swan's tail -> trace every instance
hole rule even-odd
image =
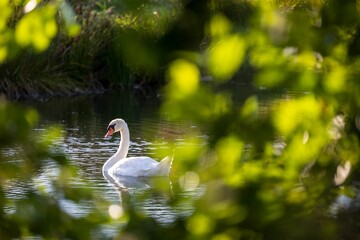
[[[168,156],[166,157],[160,161],[156,168],[157,170],[158,176],[169,176],[171,165],[172,165],[173,157]]]

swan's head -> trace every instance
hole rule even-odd
[[[107,128],[107,132],[105,136],[105,137],[109,137],[110,136],[114,133],[117,132],[122,131],[122,129],[127,128],[127,126],[126,122],[122,119],[118,118],[119,119],[115,119],[110,122]]]

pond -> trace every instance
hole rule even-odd
[[[102,171],[102,167],[105,161],[115,153],[119,145],[120,137],[117,133],[110,138],[104,138],[108,124],[112,119],[120,117],[127,121],[130,131],[130,147],[128,156],[149,156],[159,160],[166,156],[157,156],[156,152],[160,149],[169,152],[167,143],[171,141],[178,145],[186,144],[182,136],[197,127],[190,123],[180,122],[170,122],[159,114],[160,100],[156,97],[148,97],[136,96],[126,93],[109,93],[101,95],[59,98],[43,102],[27,102],[23,103],[36,109],[42,118],[35,131],[45,134],[49,127],[60,126],[63,136],[57,140],[58,148],[67,155],[73,165],[77,166],[79,179],[75,179],[74,187],[90,187],[95,193],[108,201],[108,205],[104,207],[103,211],[111,215],[113,210],[121,207],[123,194],[130,195],[135,206],[160,224],[166,225],[171,223],[179,217],[184,217],[192,213],[192,202],[198,198],[205,191],[203,186],[190,177],[184,179],[184,173],[178,172],[173,168],[171,174],[172,178],[156,179],[167,186],[168,190],[165,194],[152,193],[152,182],[147,179],[118,178],[114,181],[104,178]],[[50,181],[57,175],[57,166],[50,161],[34,181],[36,187],[52,193]],[[89,202],[78,204],[62,199],[61,196],[55,196],[61,203],[64,210],[74,216],[83,216],[92,211],[93,204]],[[183,201],[179,206],[170,206],[169,202],[174,191],[178,191],[179,180],[188,181],[187,185],[194,184],[190,191],[184,191],[176,194],[182,194],[187,201]],[[27,186],[20,183],[13,182],[6,191],[9,197],[15,199],[19,199],[25,194]],[[123,223],[119,222],[112,225],[104,226],[104,234],[109,237],[114,236]],[[20,156],[13,150],[9,149],[7,154],[10,160],[18,161]],[[198,136],[203,139],[207,136]]]
[[[113,180],[104,178],[102,168],[104,162],[116,152],[121,137],[117,133],[110,138],[104,138],[108,124],[112,119],[122,117],[129,125],[131,142],[128,156],[149,156],[159,160],[166,156],[158,156],[157,152],[171,152],[167,143],[173,142],[175,146],[185,145],[184,135],[199,128],[190,122],[171,122],[167,120],[165,115],[159,115],[160,101],[158,97],[135,96],[129,93],[121,92],[114,92],[101,95],[53,99],[45,102],[27,102],[23,104],[32,106],[39,112],[41,119],[35,131],[44,133],[51,126],[61,126],[63,136],[57,142],[61,151],[65,152],[72,164],[78,168],[79,179],[75,179],[74,187],[88,187],[108,202],[102,210],[115,218],[122,212],[121,207],[124,195],[130,196],[135,207],[162,225],[169,225],[179,218],[189,216],[193,210],[193,202],[201,196],[205,190],[204,184],[199,183],[196,173],[190,172],[185,173],[178,170],[175,162],[171,171],[171,178],[157,179],[167,190],[159,194],[152,186],[153,182],[146,179],[121,178]],[[93,204],[89,202],[78,204],[62,199],[61,196],[56,196],[60,201],[64,210],[74,216],[83,216],[92,211]],[[50,183],[51,179],[57,175],[56,167],[53,163],[49,163],[34,181],[36,186],[51,192]],[[233,101],[239,105],[255,90],[248,86],[232,86],[229,91],[238,91]],[[264,111],[273,99],[283,99],[289,97],[289,93],[272,94],[257,92]],[[7,192],[8,196],[15,199],[21,198],[22,194],[26,189],[19,183],[12,183]],[[124,223],[116,222],[103,227],[103,234],[109,237],[114,236]],[[185,199],[176,205],[170,204],[174,191]],[[17,160],[16,151],[9,150],[8,155],[10,159]],[[209,137],[200,133],[199,138],[205,140]],[[177,158],[173,161],[182,161]]]

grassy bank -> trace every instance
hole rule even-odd
[[[74,95],[101,92],[111,88],[144,89],[156,88],[164,84],[164,75],[163,71],[171,60],[178,57],[187,58],[195,62],[202,61],[199,56],[188,54],[187,50],[197,51],[201,48],[205,49],[208,42],[204,28],[207,16],[221,11],[234,23],[239,31],[246,31],[253,8],[252,4],[246,1],[242,2],[217,0],[211,2],[208,12],[204,11],[189,22],[189,13],[196,8],[208,9],[205,5],[183,6],[183,1],[178,0],[160,1],[151,0],[147,1],[108,0],[104,1],[88,0],[79,2],[70,0],[77,22],[81,27],[81,31],[74,37],[68,37],[62,19],[61,13],[57,14],[59,33],[53,40],[47,50],[41,53],[31,48],[20,49],[18,54],[0,65],[0,95],[5,95],[8,99],[45,98],[62,95]],[[21,16],[20,8],[12,19],[14,26]],[[194,24],[190,27],[186,25],[190,22]],[[252,72],[245,68],[246,73]]]
[[[171,0],[166,4],[162,5],[156,2],[138,6],[127,6],[124,1],[82,1],[81,3],[73,2],[72,5],[75,11],[77,20],[81,27],[80,33],[72,38],[66,36],[65,31],[59,20],[59,34],[45,52],[39,53],[33,49],[20,50],[16,57],[9,60],[0,65],[0,93],[10,99],[39,98],[45,98],[62,95],[73,95],[100,92],[110,88],[124,88],[143,89],[150,85],[161,85],[161,78],[157,78],[160,69],[148,49],[142,48],[142,42],[134,42],[133,39],[150,38],[157,39],[163,32],[165,28],[165,22],[170,23],[175,11],[165,12],[165,9],[176,9]],[[132,42],[132,47],[123,47]]]

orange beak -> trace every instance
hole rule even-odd
[[[109,128],[108,132],[106,133],[105,138],[106,138],[112,135],[114,131],[112,128]]]

